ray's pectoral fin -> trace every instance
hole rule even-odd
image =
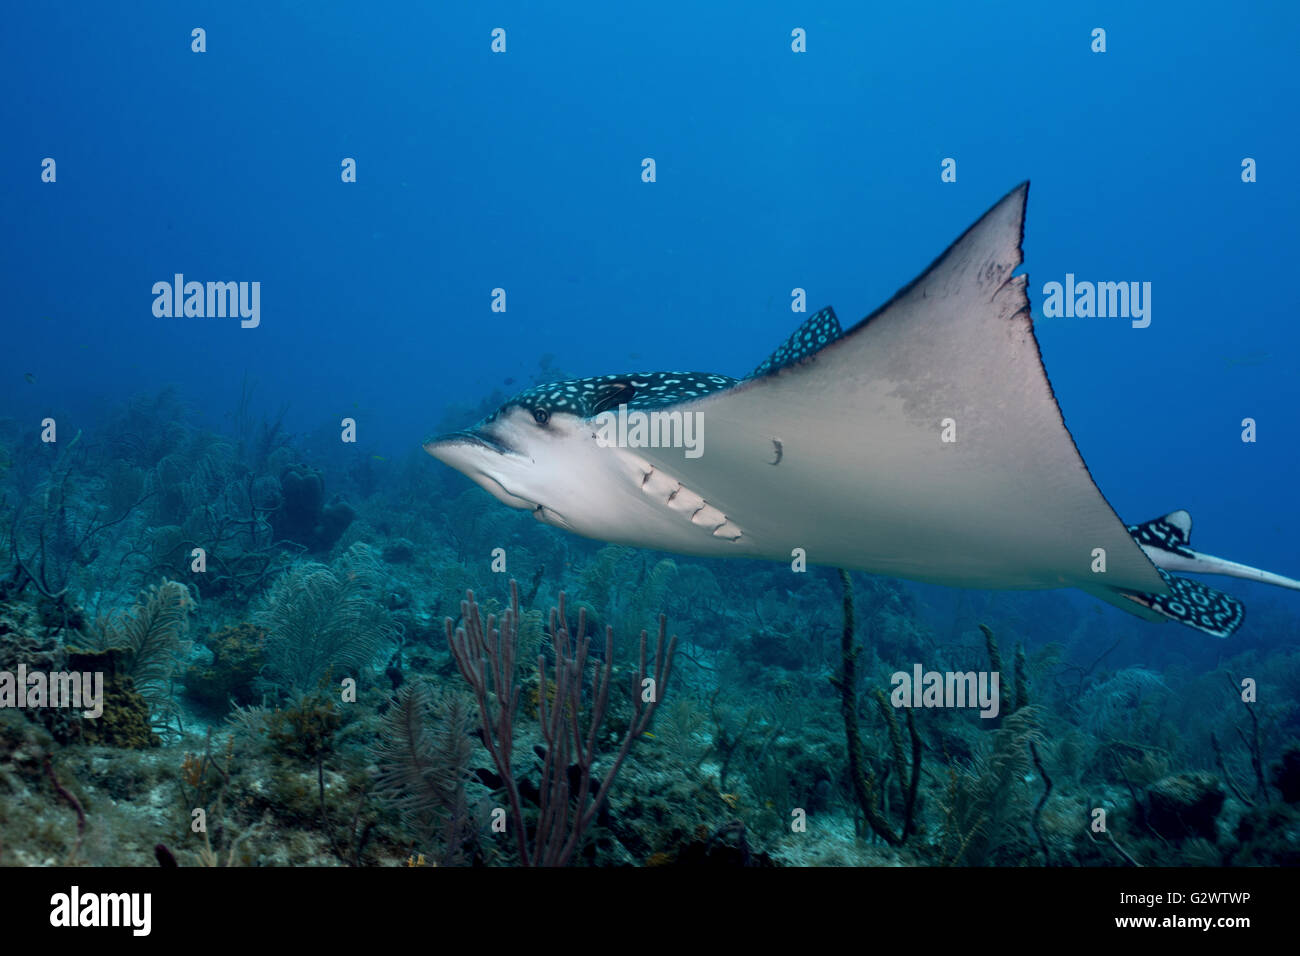
[[[1216,637],[1227,638],[1240,627],[1245,617],[1244,605],[1231,596],[1194,580],[1175,576],[1159,570],[1169,588],[1169,593],[1161,595],[1126,592],[1122,596],[1139,605],[1164,617]]]

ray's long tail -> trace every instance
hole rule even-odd
[[[1213,574],[1237,577],[1300,591],[1300,581],[1250,566],[1193,550],[1190,546],[1192,520],[1188,511],[1180,510],[1128,528],[1129,532],[1156,566],[1168,571]]]

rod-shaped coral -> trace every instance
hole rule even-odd
[[[890,733],[894,762],[904,794],[903,824],[900,832],[896,832],[880,807],[875,775],[865,761],[857,712],[858,708],[856,665],[858,649],[855,643],[855,613],[852,583],[847,571],[841,569],[839,573],[843,590],[843,618],[840,674],[829,679],[841,695],[841,714],[844,721],[850,778],[858,806],[871,829],[892,846],[903,845],[913,833],[915,805],[922,765],[922,742],[909,709],[907,719],[912,748],[910,773],[905,763],[902,738],[896,719],[883,694],[877,690],[877,702]]]
[[[518,597],[517,583],[511,581],[511,605],[502,615],[499,625],[495,615],[489,615],[485,626],[472,590],[461,603],[462,627],[456,628],[451,618],[445,620],[447,641],[460,671],[475,697],[483,730],[482,741],[489,752],[505,787],[512,817],[511,821],[522,862],[529,866],[531,859],[522,814],[521,799],[511,766],[513,743],[513,718],[518,702],[519,690],[515,683],[515,655],[517,647]],[[489,680],[495,705],[489,700]]]
[[[515,680],[519,614],[518,586],[511,581],[511,604],[498,619],[489,614],[485,627],[472,591],[461,604],[463,625],[457,629],[450,618],[445,621],[449,647],[478,704],[484,742],[503,782],[521,863],[531,866],[564,866],[579,849],[586,832],[604,804],[634,741],[647,731],[670,677],[677,636],[666,637],[666,618],[661,614],[652,671],[647,669],[647,631],[641,631],[638,662],[631,693],[634,712],[617,752],[597,784],[592,781],[600,729],[606,715],[613,672],[613,628],[606,627],[604,659],[593,667],[587,712],[583,715],[584,686],[590,647],[584,610],[580,610],[576,642],[568,629],[563,592],[549,619],[554,658],[549,681],[546,654],[538,657],[540,729],[545,743],[538,800],[539,806],[530,841],[524,822],[521,795],[512,770],[513,722],[520,692]]]

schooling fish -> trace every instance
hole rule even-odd
[[[539,520],[590,538],[698,555],[806,561],[953,586],[998,589],[1079,588],[1148,620],[1175,620],[1221,638],[1239,628],[1245,612],[1234,598],[1169,571],[1227,574],[1300,590],[1300,582],[1192,551],[1186,511],[1126,528],[1096,486],[1063,420],[1034,337],[1026,275],[1012,275],[1023,259],[1021,246],[1028,182],[1005,196],[914,281],[846,332],[830,307],[815,314],[744,380],[699,371],[609,375],[543,385],[521,392],[474,427],[425,441],[426,452],[459,470],[511,507],[531,510]]]

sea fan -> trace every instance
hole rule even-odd
[[[623,586],[623,580],[626,576],[628,566],[634,556],[633,549],[618,545],[606,545],[599,550],[582,569],[579,575],[580,586],[578,590],[587,602],[607,618],[611,614],[614,597]]]
[[[675,561],[666,558],[659,561],[645,573],[630,592],[625,592],[625,603],[617,619],[629,630],[652,629],[657,626],[658,616],[665,608],[678,576],[678,567]]]
[[[1029,744],[1044,742],[1037,725],[1037,710],[1028,705],[1006,717],[979,753],[971,769],[952,770],[943,807],[945,819],[941,840],[945,861],[951,865],[988,865],[998,847],[1014,839],[1014,825],[1027,819],[1024,781],[1032,769]]]
[[[115,649],[123,652],[123,669],[132,679],[135,689],[147,702],[155,718],[175,715],[172,686],[174,674],[191,646],[187,639],[188,615],[195,605],[188,588],[176,581],[165,580],[141,593],[131,613],[119,616],[104,627],[98,639],[90,641],[97,650]]]
[[[465,780],[470,754],[470,709],[464,697],[453,692],[436,691],[420,678],[404,683],[386,717],[384,730],[373,754],[381,767],[376,782],[376,795],[400,814],[403,825],[426,847],[440,830],[443,834],[443,862],[456,862],[470,830],[466,803]]]
[[[372,596],[379,579],[380,565],[372,550],[362,544],[353,545],[332,567],[316,563],[301,564],[276,581],[255,615],[255,622],[267,630],[266,658],[270,676],[292,687],[309,688],[317,684],[330,668],[357,670],[371,664],[381,644],[390,638],[392,631],[383,608]]]
[[[1079,703],[1085,729],[1092,735],[1099,737],[1112,733],[1135,722],[1144,704],[1152,700],[1163,699],[1170,691],[1161,676],[1145,668],[1131,667],[1119,671],[1106,680],[1089,688]]]

